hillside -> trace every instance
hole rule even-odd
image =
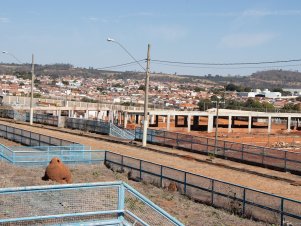
[[[269,89],[278,87],[281,88],[301,88],[301,73],[296,71],[274,70],[267,71],[262,71],[254,73],[249,76],[229,76],[225,77],[217,75],[214,76],[210,75],[198,76],[184,75],[152,73],[150,78],[152,81],[171,82],[205,84],[215,84],[224,85],[230,83],[247,87],[256,88],[269,88]],[[36,76],[47,75],[53,78],[63,77],[64,76],[87,77],[91,77],[107,79],[130,79],[143,80],[145,77],[145,73],[140,72],[126,71],[125,72],[100,70],[92,68],[76,68],[69,64],[55,64],[51,65],[35,65],[35,72]],[[20,65],[16,64],[2,64],[0,66],[0,74],[29,74],[32,66],[29,64]]]
[[[252,88],[266,88],[270,89],[275,88],[301,88],[301,73],[296,71],[274,70],[270,70],[266,71],[262,71],[254,73],[249,76],[229,76],[225,77],[219,76],[211,76],[209,75],[204,77],[212,81],[222,84],[234,83],[234,84]]]

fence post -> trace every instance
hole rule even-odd
[[[223,153],[223,158],[225,156],[226,146],[226,141],[224,141],[224,146],[223,150],[224,148]]]
[[[104,165],[106,165],[107,155],[107,151],[105,151],[104,161]]]
[[[13,127],[13,139],[11,140],[16,141],[15,138],[15,127]]]
[[[23,129],[20,129],[21,133],[21,144],[23,144]]]
[[[121,155],[121,170],[123,173],[124,167],[123,168],[124,165],[124,157],[125,156]]]
[[[245,210],[246,198],[246,188],[243,188],[243,203],[242,216],[246,215],[245,214]]]
[[[193,136],[191,134],[191,150],[192,152],[193,140]]]
[[[32,132],[30,130],[30,146],[32,146]]]
[[[213,207],[214,203],[214,181],[215,180],[211,179],[211,204]]]
[[[39,146],[41,146],[41,134],[39,134]]]
[[[283,215],[284,209],[284,200],[285,199],[281,198],[281,204],[280,208],[281,214],[281,220],[280,225],[283,226],[284,224],[284,213]]]
[[[187,186],[187,172],[185,172],[184,177],[184,193],[186,196]]]
[[[284,168],[286,172],[287,170],[287,151],[285,151],[284,165]]]
[[[121,183],[118,190],[118,210],[123,212],[118,213],[118,219],[121,221],[119,222],[123,222],[124,216],[125,199],[125,188],[123,183]]]
[[[142,160],[140,160],[140,165],[139,178],[142,179]]]
[[[161,164],[160,171],[160,186],[162,189],[163,185],[163,167]]]
[[[244,144],[242,144],[241,153],[241,158],[243,161],[244,155]]]
[[[208,138],[206,138],[206,154],[210,153],[209,152],[208,147],[209,149],[208,142]]]
[[[265,151],[265,147],[261,148],[263,149],[262,154],[262,165],[264,165],[264,161]]]

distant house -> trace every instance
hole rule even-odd
[[[280,92],[272,92],[267,89],[266,89],[262,91],[259,89],[257,89],[253,92],[237,92],[237,96],[240,97],[247,97],[251,98],[256,97],[262,97],[269,98],[273,99],[282,97]]]
[[[182,110],[193,110],[198,108],[198,106],[194,104],[188,103],[183,103],[179,105],[179,108]]]

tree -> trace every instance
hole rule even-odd
[[[138,89],[138,90],[142,90],[145,91],[145,85],[140,85]]]
[[[100,92],[102,92],[106,89],[102,87],[101,87],[97,87],[97,90]]]
[[[200,99],[198,103],[198,106],[201,111],[206,110],[209,108],[211,108],[213,105],[211,101],[212,100],[206,99]]]
[[[33,96],[35,98],[41,98],[43,96],[39,93],[34,93]]]
[[[69,82],[64,80],[62,82],[65,86],[69,85]]]
[[[282,109],[285,110],[299,111],[299,105],[297,104],[292,103],[288,103],[284,105]]]
[[[225,88],[226,91],[238,91],[240,90],[237,90],[241,88],[232,83],[230,83],[228,84],[227,85]]]
[[[194,90],[196,92],[205,91],[205,89],[201,87],[195,87]]]

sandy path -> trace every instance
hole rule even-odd
[[[80,143],[86,145],[91,146],[92,149],[97,150],[107,150],[118,153],[131,156],[164,165],[211,177],[232,183],[234,183],[267,192],[301,201],[301,186],[294,186],[287,182],[263,177],[245,172],[219,167],[214,165],[185,159],[178,157],[154,152],[137,147],[123,145],[94,139],[65,133],[56,131],[48,130],[44,128],[31,127],[27,125],[8,123],[10,122],[0,122],[3,124],[20,128],[47,135]],[[216,159],[216,161],[223,161],[230,165],[235,165],[239,164],[241,168],[251,168],[259,172],[264,173],[276,174],[282,177],[297,181],[301,181],[301,177],[285,173],[270,170],[258,167],[243,165],[245,164],[234,163],[229,161]],[[175,150],[169,148],[157,147],[170,152],[175,152],[193,156],[195,155],[183,151]],[[196,155],[200,158],[207,158],[204,156]]]

